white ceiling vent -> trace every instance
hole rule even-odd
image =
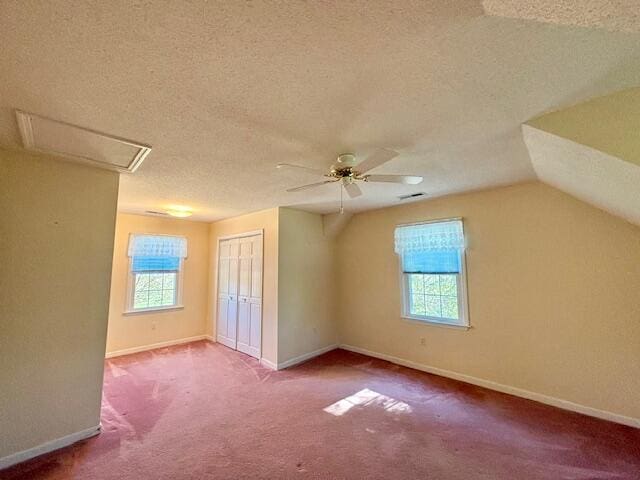
[[[412,193],[398,196],[398,197],[400,200],[404,200],[411,199],[419,197],[426,196],[426,193],[424,192],[419,192],[417,193]]]
[[[33,114],[20,111],[16,111],[18,124],[24,147],[31,150],[59,155],[69,159],[120,172],[134,172],[139,166],[151,150],[150,146],[48,118]]]

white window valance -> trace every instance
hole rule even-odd
[[[131,234],[129,240],[128,257],[162,257],[183,258],[187,258],[187,238],[179,236],[159,235]]]
[[[411,253],[433,251],[450,251],[464,249],[464,240],[463,229],[461,220],[452,220],[448,221],[402,226],[395,229],[395,249],[396,253],[403,255]]]

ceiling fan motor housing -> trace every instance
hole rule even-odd
[[[351,178],[353,177],[355,173],[353,167],[355,164],[355,155],[351,153],[345,153],[339,155],[336,163],[332,167],[329,176],[340,179]]]

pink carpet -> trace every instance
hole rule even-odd
[[[250,357],[205,341],[107,360],[102,419],[103,433],[92,439],[0,472],[1,479],[229,479],[250,478],[273,479],[573,479],[640,479],[640,431],[394,365],[390,363],[339,350],[282,372],[272,372]]]

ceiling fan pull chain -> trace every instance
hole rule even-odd
[[[340,214],[342,214],[344,213],[343,200],[343,186],[341,181],[340,184]]]

